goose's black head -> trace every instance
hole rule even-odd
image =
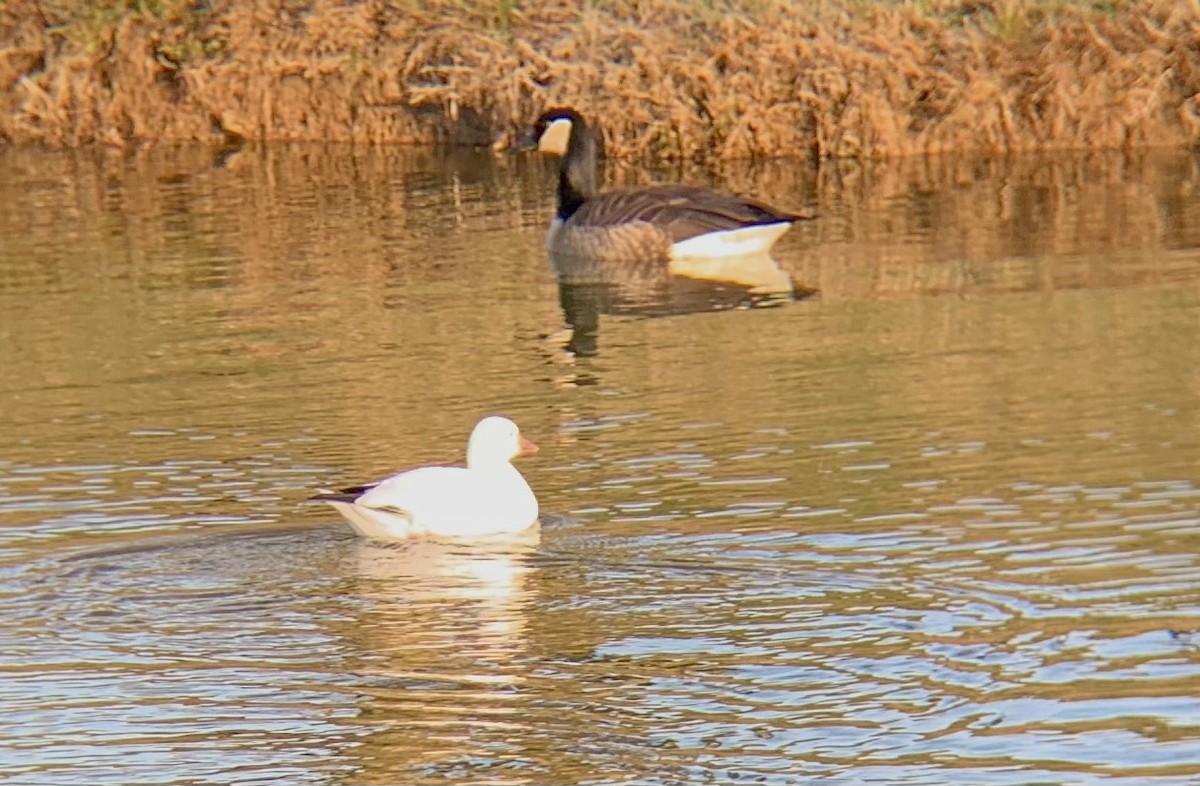
[[[535,149],[548,155],[565,157],[572,148],[583,149],[589,136],[587,122],[583,120],[583,115],[568,107],[556,107],[540,114],[532,127],[518,139],[515,148],[519,150],[531,150]]]
[[[565,107],[547,109],[536,120],[531,135],[535,146],[541,152],[565,157],[573,148],[580,149],[589,135],[587,124],[581,115],[573,109]]]

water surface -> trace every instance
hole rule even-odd
[[[775,255],[796,296],[763,296],[737,284],[655,280],[621,271],[602,284],[556,281],[541,248],[554,179],[542,161],[399,151],[277,147],[222,155],[191,148],[129,155],[3,150],[0,161],[0,513],[0,772],[12,783],[581,783],[1196,784],[1200,763],[1200,161],[1188,155],[806,167],[786,161],[726,172],[652,173],[711,182],[821,214],[781,240]],[[331,509],[303,502],[314,488],[372,479],[403,465],[457,458],[475,419],[506,411],[543,450],[521,465],[545,511],[541,532],[505,545],[375,545],[355,538]],[[615,181],[648,176],[615,168]]]

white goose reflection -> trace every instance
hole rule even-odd
[[[383,782],[404,773],[441,771],[467,760],[500,764],[503,756],[497,742],[521,731],[520,689],[526,678],[520,665],[528,646],[529,577],[535,568],[528,562],[541,541],[538,526],[519,535],[468,543],[425,541],[382,543],[364,540],[353,543],[354,597],[362,605],[345,634],[355,645],[360,685],[359,718],[370,731],[357,751],[360,768],[354,775],[360,782]]]

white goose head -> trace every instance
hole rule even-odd
[[[506,418],[498,416],[489,416],[480,421],[473,430],[468,442],[467,453],[467,466],[471,469],[493,467],[510,463],[512,459],[522,455],[528,455],[538,451],[538,447],[522,436],[516,424]]]

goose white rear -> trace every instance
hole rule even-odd
[[[672,247],[672,258],[676,260],[695,258],[712,258],[734,256],[747,256],[766,253],[774,244],[792,225],[791,221],[756,225],[737,229],[708,233],[675,243]]]
[[[443,539],[477,539],[512,534],[526,530],[538,521],[538,504],[532,489],[511,462],[516,457],[537,452],[537,446],[525,439],[512,421],[502,417],[491,416],[479,421],[469,438],[466,467],[440,466],[422,467],[397,474],[377,483],[334,491],[323,491],[311,498],[329,503],[364,537],[392,541],[420,537]]]

